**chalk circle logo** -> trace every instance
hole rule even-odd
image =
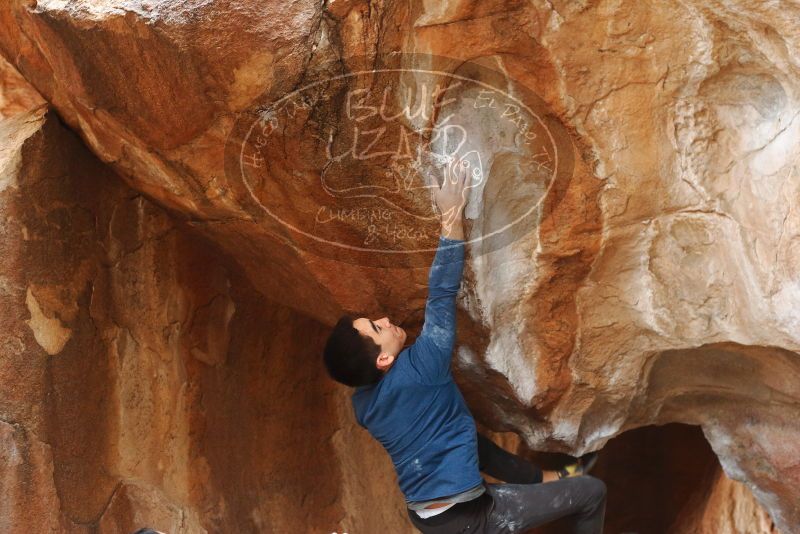
[[[361,63],[356,58],[317,65],[306,70],[303,81],[288,89],[280,83],[292,78],[276,75],[274,87],[238,116],[226,143],[225,165],[229,183],[236,184],[249,212],[300,251],[340,261],[378,267],[428,265],[437,247],[441,224],[434,194],[447,176],[452,178],[459,167],[468,170],[464,196],[465,238],[473,256],[508,246],[537,227],[544,200],[557,201],[573,171],[573,148],[569,134],[535,93],[485,62],[465,62],[443,57],[417,54],[397,54],[371,61],[368,69],[344,68]]]

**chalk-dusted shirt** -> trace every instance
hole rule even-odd
[[[385,447],[393,462],[400,487],[408,503],[424,501],[455,495],[483,483],[478,466],[476,429],[473,418],[451,374],[450,363],[455,341],[456,315],[456,299],[464,267],[464,241],[441,237],[429,275],[429,290],[422,332],[413,345],[403,349],[393,365],[377,384],[356,389],[352,397],[352,402],[358,422]]]

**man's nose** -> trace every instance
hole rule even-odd
[[[385,317],[380,320],[382,326],[386,327],[387,328],[391,326],[391,324],[388,318],[389,317]]]

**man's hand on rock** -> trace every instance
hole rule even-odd
[[[442,185],[435,193],[435,200],[442,218],[442,235],[449,238],[463,240],[463,224],[462,219],[466,201],[465,195],[466,183],[470,175],[465,161],[446,167]]]

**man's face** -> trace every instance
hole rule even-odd
[[[376,364],[379,369],[386,371],[394,362],[397,356],[401,351],[404,345],[407,335],[404,329],[392,324],[386,316],[384,318],[373,320],[366,318],[359,318],[353,321],[353,325],[358,331],[374,340],[381,348],[381,353],[378,357]]]

